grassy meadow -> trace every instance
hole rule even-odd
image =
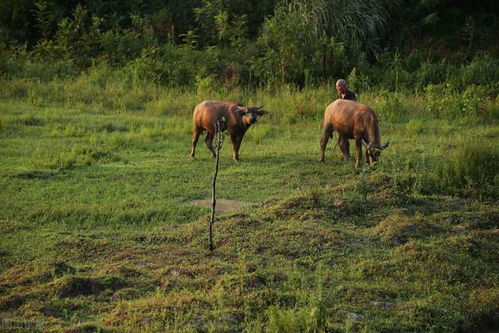
[[[455,92],[444,85],[431,85],[418,92],[391,92],[371,89],[360,93],[360,101],[372,106],[379,117],[382,140],[392,142],[375,167],[354,169],[353,162],[340,160],[332,140],[328,145],[326,163],[318,163],[323,110],[337,96],[332,85],[298,90],[290,86],[260,89],[217,89],[201,82],[193,89],[167,88],[136,79],[123,80],[113,72],[89,73],[77,77],[50,81],[13,78],[0,81],[0,329],[81,332],[240,331],[261,332],[377,332],[398,331],[425,332],[493,330],[499,328],[499,236],[498,229],[499,100],[481,87],[472,85],[463,92]],[[264,105],[270,112],[246,133],[241,150],[241,163],[233,163],[229,137],[223,142],[217,197],[249,203],[245,208],[217,214],[214,253],[207,251],[209,209],[191,204],[194,199],[210,199],[213,161],[201,139],[195,160],[189,160],[192,110],[197,103],[207,98],[239,101],[248,105]]]

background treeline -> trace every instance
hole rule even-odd
[[[499,18],[496,1],[400,0],[311,0],[173,0],[79,1],[57,0],[0,0],[0,72],[3,78],[38,78],[42,80],[72,76],[93,68],[119,69],[127,78],[151,81],[164,86],[213,86],[230,89],[237,86],[268,87],[284,83],[298,86],[317,85],[342,77],[349,78],[354,88],[361,91],[380,87],[391,90],[424,88],[431,84],[447,83],[453,89],[462,90],[473,84],[485,86],[488,94],[496,91],[499,74]]]

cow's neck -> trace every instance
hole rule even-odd
[[[371,126],[368,131],[367,136],[368,136],[367,141],[370,144],[380,144],[380,137],[379,128],[377,122],[378,121],[374,121],[374,126]]]
[[[251,125],[246,125],[241,123],[231,127],[229,130],[232,133],[239,135],[244,135],[247,130]]]
[[[250,124],[245,123],[241,118],[241,121],[239,125],[240,130],[242,130],[244,132],[252,125]]]
[[[244,123],[240,125],[240,132],[241,130],[243,134],[244,133],[248,130],[251,125],[252,124],[244,124]]]

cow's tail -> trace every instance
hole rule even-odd
[[[198,105],[194,108],[192,121],[193,129],[194,130],[196,130],[198,128],[200,119],[199,120],[199,115],[198,115],[201,111],[202,105],[201,107],[201,103],[200,105]]]

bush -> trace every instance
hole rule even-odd
[[[394,93],[384,90],[380,91],[373,104],[369,104],[377,114],[380,122],[397,122],[404,121],[408,116],[415,117],[415,110],[409,110],[408,107],[409,107],[407,99],[402,94],[398,93]]]
[[[499,119],[499,99],[497,98],[494,100],[490,100],[485,102],[484,105],[484,115],[487,120],[492,121],[498,121]]]
[[[445,81],[448,67],[444,62],[434,63],[426,61],[421,64],[419,70],[415,71],[416,85],[417,88],[425,87],[430,84],[436,84],[441,83]]]
[[[470,85],[488,85],[498,81],[499,75],[499,60],[488,55],[484,56],[477,56],[473,59],[471,63],[467,65],[463,65],[461,69],[455,73],[455,79],[460,81],[461,87],[466,87]]]
[[[468,125],[477,121],[481,118],[481,108],[483,103],[487,96],[487,90],[484,86],[470,85],[463,92],[455,91],[450,84],[442,84],[436,85],[430,84],[425,88],[427,104],[427,112],[432,116],[439,119],[445,119],[454,121],[458,124],[464,125]]]
[[[76,67],[71,59],[55,59],[52,57],[45,57],[37,51],[29,52],[26,47],[20,47],[10,50],[0,48],[0,77],[7,79],[22,78],[37,79],[46,81],[55,79],[59,79],[73,76],[76,72]]]

